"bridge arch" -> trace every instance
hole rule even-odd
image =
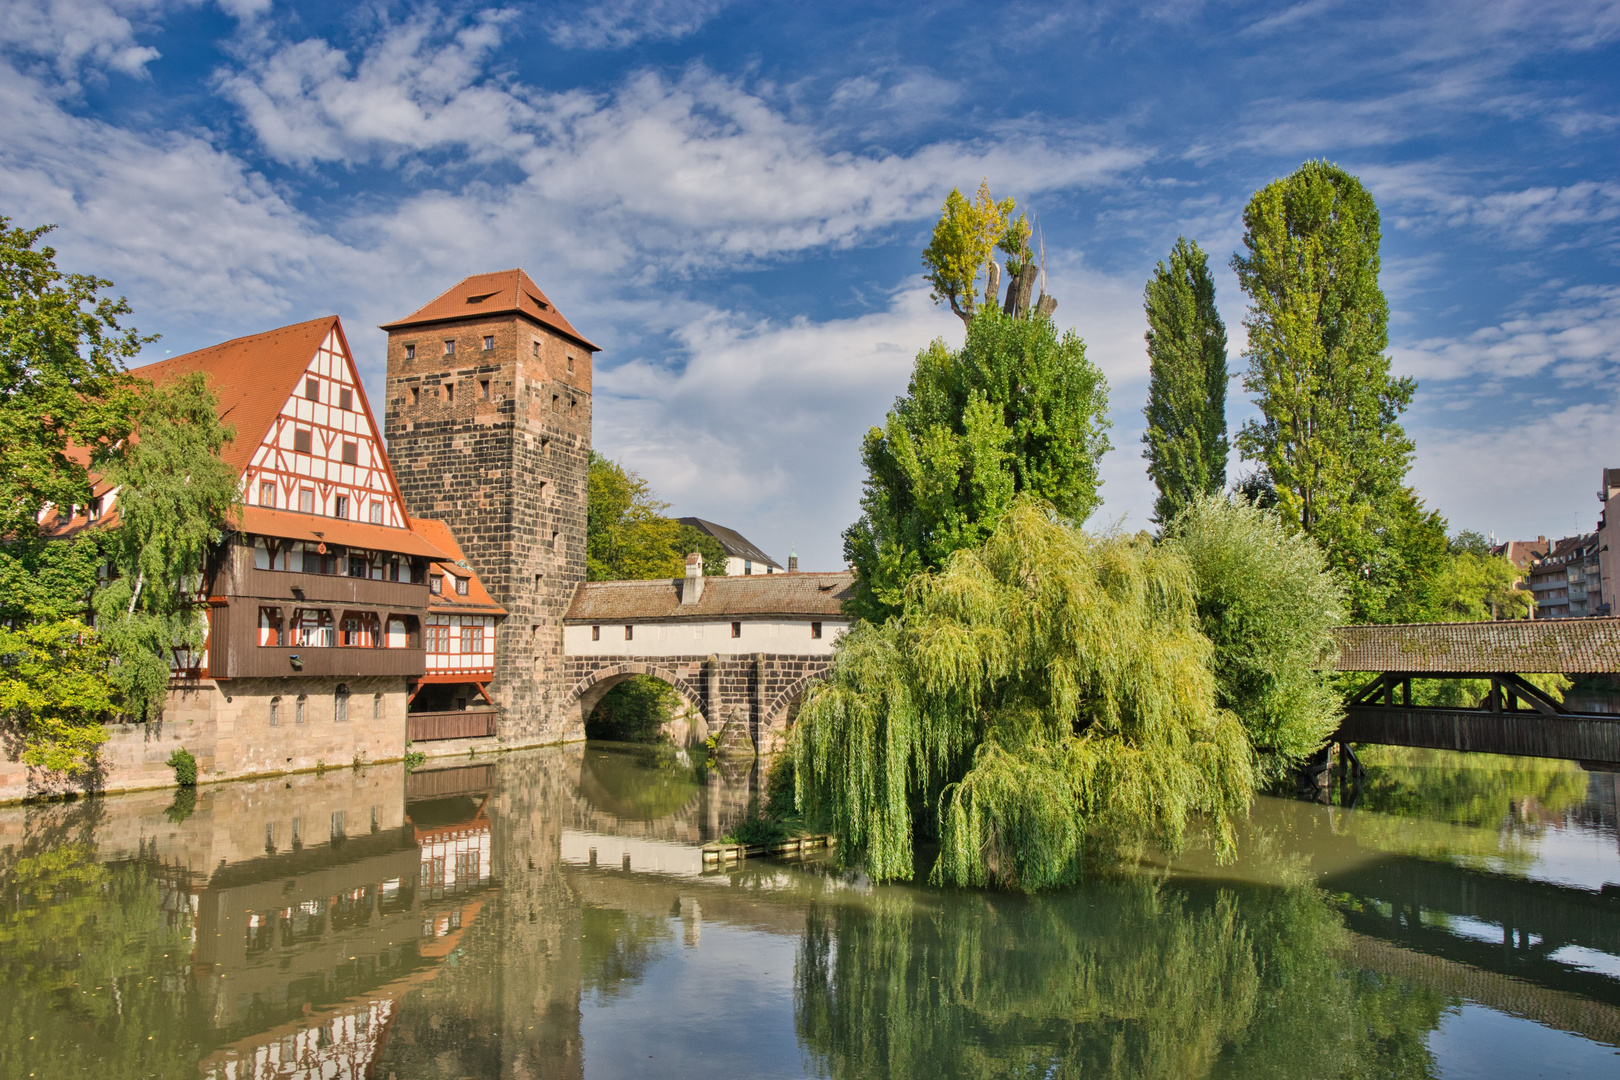
[[[703,706],[703,696],[689,681],[668,668],[657,663],[640,660],[625,660],[602,665],[583,677],[571,691],[570,700],[578,703],[581,727],[588,722],[592,713],[609,690],[635,675],[646,675],[657,679],[670,687],[690,711],[707,720],[707,713]],[[707,735],[706,731],[696,741],[701,741]]]
[[[776,694],[764,710],[760,730],[762,751],[769,752],[785,748],[787,732],[796,716],[795,705],[812,685],[827,678],[828,669],[809,671],[801,675]]]

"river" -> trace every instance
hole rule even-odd
[[[1036,898],[872,883],[824,855],[705,870],[698,847],[735,824],[761,783],[756,765],[696,768],[670,751],[589,744],[432,764],[411,774],[392,766],[0,809],[0,1077],[352,1078],[729,1077],[1620,1077],[1620,776],[1555,762],[1370,750],[1366,782],[1322,803],[1269,795],[1256,801],[1235,861],[1223,866],[1197,845]]]

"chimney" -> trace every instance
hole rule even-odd
[[[687,556],[685,571],[685,583],[681,596],[681,606],[699,603],[701,597],[704,583],[703,560],[701,553],[693,552]]]
[[[790,551],[790,554],[787,569],[789,573],[796,573],[798,570],[798,560],[796,555],[796,551]]]

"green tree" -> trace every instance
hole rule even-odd
[[[70,775],[79,775],[93,766],[97,751],[106,738],[104,722],[115,714],[117,705],[114,689],[106,678],[107,650],[95,631],[76,619],[54,619],[25,622],[15,628],[0,623],[0,713],[9,729],[23,737],[23,761],[32,766]]]
[[[1322,658],[1337,649],[1331,630],[1341,621],[1345,594],[1313,540],[1285,528],[1275,511],[1260,509],[1247,502],[1200,494],[1167,526],[1166,546],[1186,561],[1194,577],[1200,626],[1211,643],[1218,704],[1241,718],[1265,777],[1273,778],[1316,751],[1340,723],[1342,708],[1336,681],[1318,669]]]
[[[970,323],[977,309],[976,296],[981,271],[990,273],[985,293],[986,305],[993,307],[996,301],[998,269],[992,257],[996,245],[1007,241],[1008,219],[1014,207],[1014,200],[1006,199],[998,203],[991,197],[988,182],[984,179],[972,201],[953,187],[942,208],[942,213],[922,258],[935,303],[946,302],[965,323]]]
[[[907,582],[920,571],[939,569],[953,551],[981,545],[1020,493],[1043,500],[1072,523],[1082,523],[1099,503],[1097,462],[1108,449],[1107,384],[1102,372],[1086,358],[1084,343],[1071,331],[1060,335],[1049,317],[1022,319],[985,309],[970,322],[962,350],[951,350],[938,340],[918,355],[906,395],[898,400],[882,427],[869,430],[861,452],[866,467],[861,516],[844,534],[846,557],[856,572],[854,611],[872,621],[898,612]]]
[[[1531,592],[1514,587],[1524,577],[1519,569],[1505,557],[1475,554],[1465,551],[1453,555],[1446,561],[1433,586],[1434,606],[1431,614],[1437,621],[1477,621],[1528,617],[1531,606]]]
[[[587,519],[587,580],[643,580],[684,576],[686,556],[695,551],[703,555],[705,575],[724,575],[727,555],[717,539],[664,515],[670,506],[657,498],[647,480],[593,450],[590,462]]]
[[[1380,220],[1373,198],[1353,175],[1325,161],[1312,161],[1255,193],[1244,211],[1244,249],[1231,263],[1249,300],[1246,388],[1254,394],[1262,416],[1245,424],[1237,439],[1244,458],[1259,462],[1269,475],[1283,521],[1315,538],[1350,586],[1352,609],[1359,618],[1382,618],[1385,601],[1397,596],[1408,551],[1399,542],[1411,527],[1414,507],[1397,505],[1404,497],[1416,503],[1403,483],[1413,446],[1397,419],[1412,401],[1416,383],[1389,375],[1387,305],[1380,287]]]
[[[1178,236],[1167,266],[1161,261],[1145,289],[1144,303],[1148,322],[1146,337],[1150,366],[1149,398],[1145,411],[1147,426],[1143,439],[1149,474],[1160,492],[1155,502],[1154,521],[1165,526],[1199,494],[1217,494],[1225,488],[1228,447],[1225,410],[1227,383],[1227,334],[1215,305],[1215,289],[1204,252],[1195,243]]]
[[[1231,850],[1233,823],[1248,805],[1252,780],[1250,748],[1238,719],[1216,705],[1209,643],[1199,630],[1193,579],[1185,560],[1170,550],[1136,538],[1092,539],[1027,497],[1006,512],[982,546],[954,552],[941,572],[920,574],[906,586],[900,616],[883,623],[861,622],[840,642],[829,679],[808,693],[792,736],[798,802],[807,817],[836,830],[844,852],[878,880],[912,877],[917,826],[937,831],[941,850],[931,880],[956,885],[990,884],[1033,891],[1077,878],[1085,845],[1104,852],[1148,840],[1174,848],[1199,813],[1223,852]]]
[[[121,368],[150,340],[118,321],[131,311],[126,301],[101,295],[114,283],[89,275],[64,273],[56,266],[54,248],[36,246],[52,226],[27,229],[12,226],[11,219],[0,214],[0,464],[0,535],[24,540],[34,534],[39,513],[47,504],[63,507],[85,504],[91,494],[86,466],[125,435],[130,427],[120,391],[128,384]]]
[[[218,420],[215,395],[200,372],[141,389],[133,404],[134,435],[106,460],[105,475],[119,490],[116,506],[118,520],[106,543],[115,574],[95,595],[98,626],[115,658],[108,675],[120,694],[125,713],[138,721],[154,717],[164,706],[174,654],[201,651],[206,637],[205,598],[200,593],[205,565],[224,536],[228,518],[240,504],[236,472],[219,457],[234,432]]]

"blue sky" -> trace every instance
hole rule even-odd
[[[281,4],[272,0],[9,0],[0,7],[0,211],[22,224],[53,222],[62,263],[114,279],[143,328],[164,334],[152,358],[336,311],[343,318],[375,401],[379,399],[385,320],[404,314],[469,273],[521,265],[598,344],[595,444],[647,476],[676,510],[732,524],[781,559],[795,545],[807,569],[841,564],[840,532],[858,512],[860,436],[903,390],[915,352],[935,336],[960,341],[960,322],[928,301],[917,258],[947,190],[984,178],[1039,217],[1059,324],[1075,327],[1110,380],[1114,427],[1097,526],[1144,527],[1153,495],[1139,456],[1146,374],[1140,289],[1180,232],[1210,251],[1239,373],[1245,305],[1228,266],[1249,194],[1309,158],[1328,157],[1363,177],[1382,209],[1394,368],[1420,380],[1407,425],[1419,446],[1411,480],[1458,527],[1520,537],[1593,528],[1599,468],[1620,461],[1620,2],[921,4],[604,0],[586,5]],[[1235,381],[1229,411],[1234,428],[1252,409]]]

